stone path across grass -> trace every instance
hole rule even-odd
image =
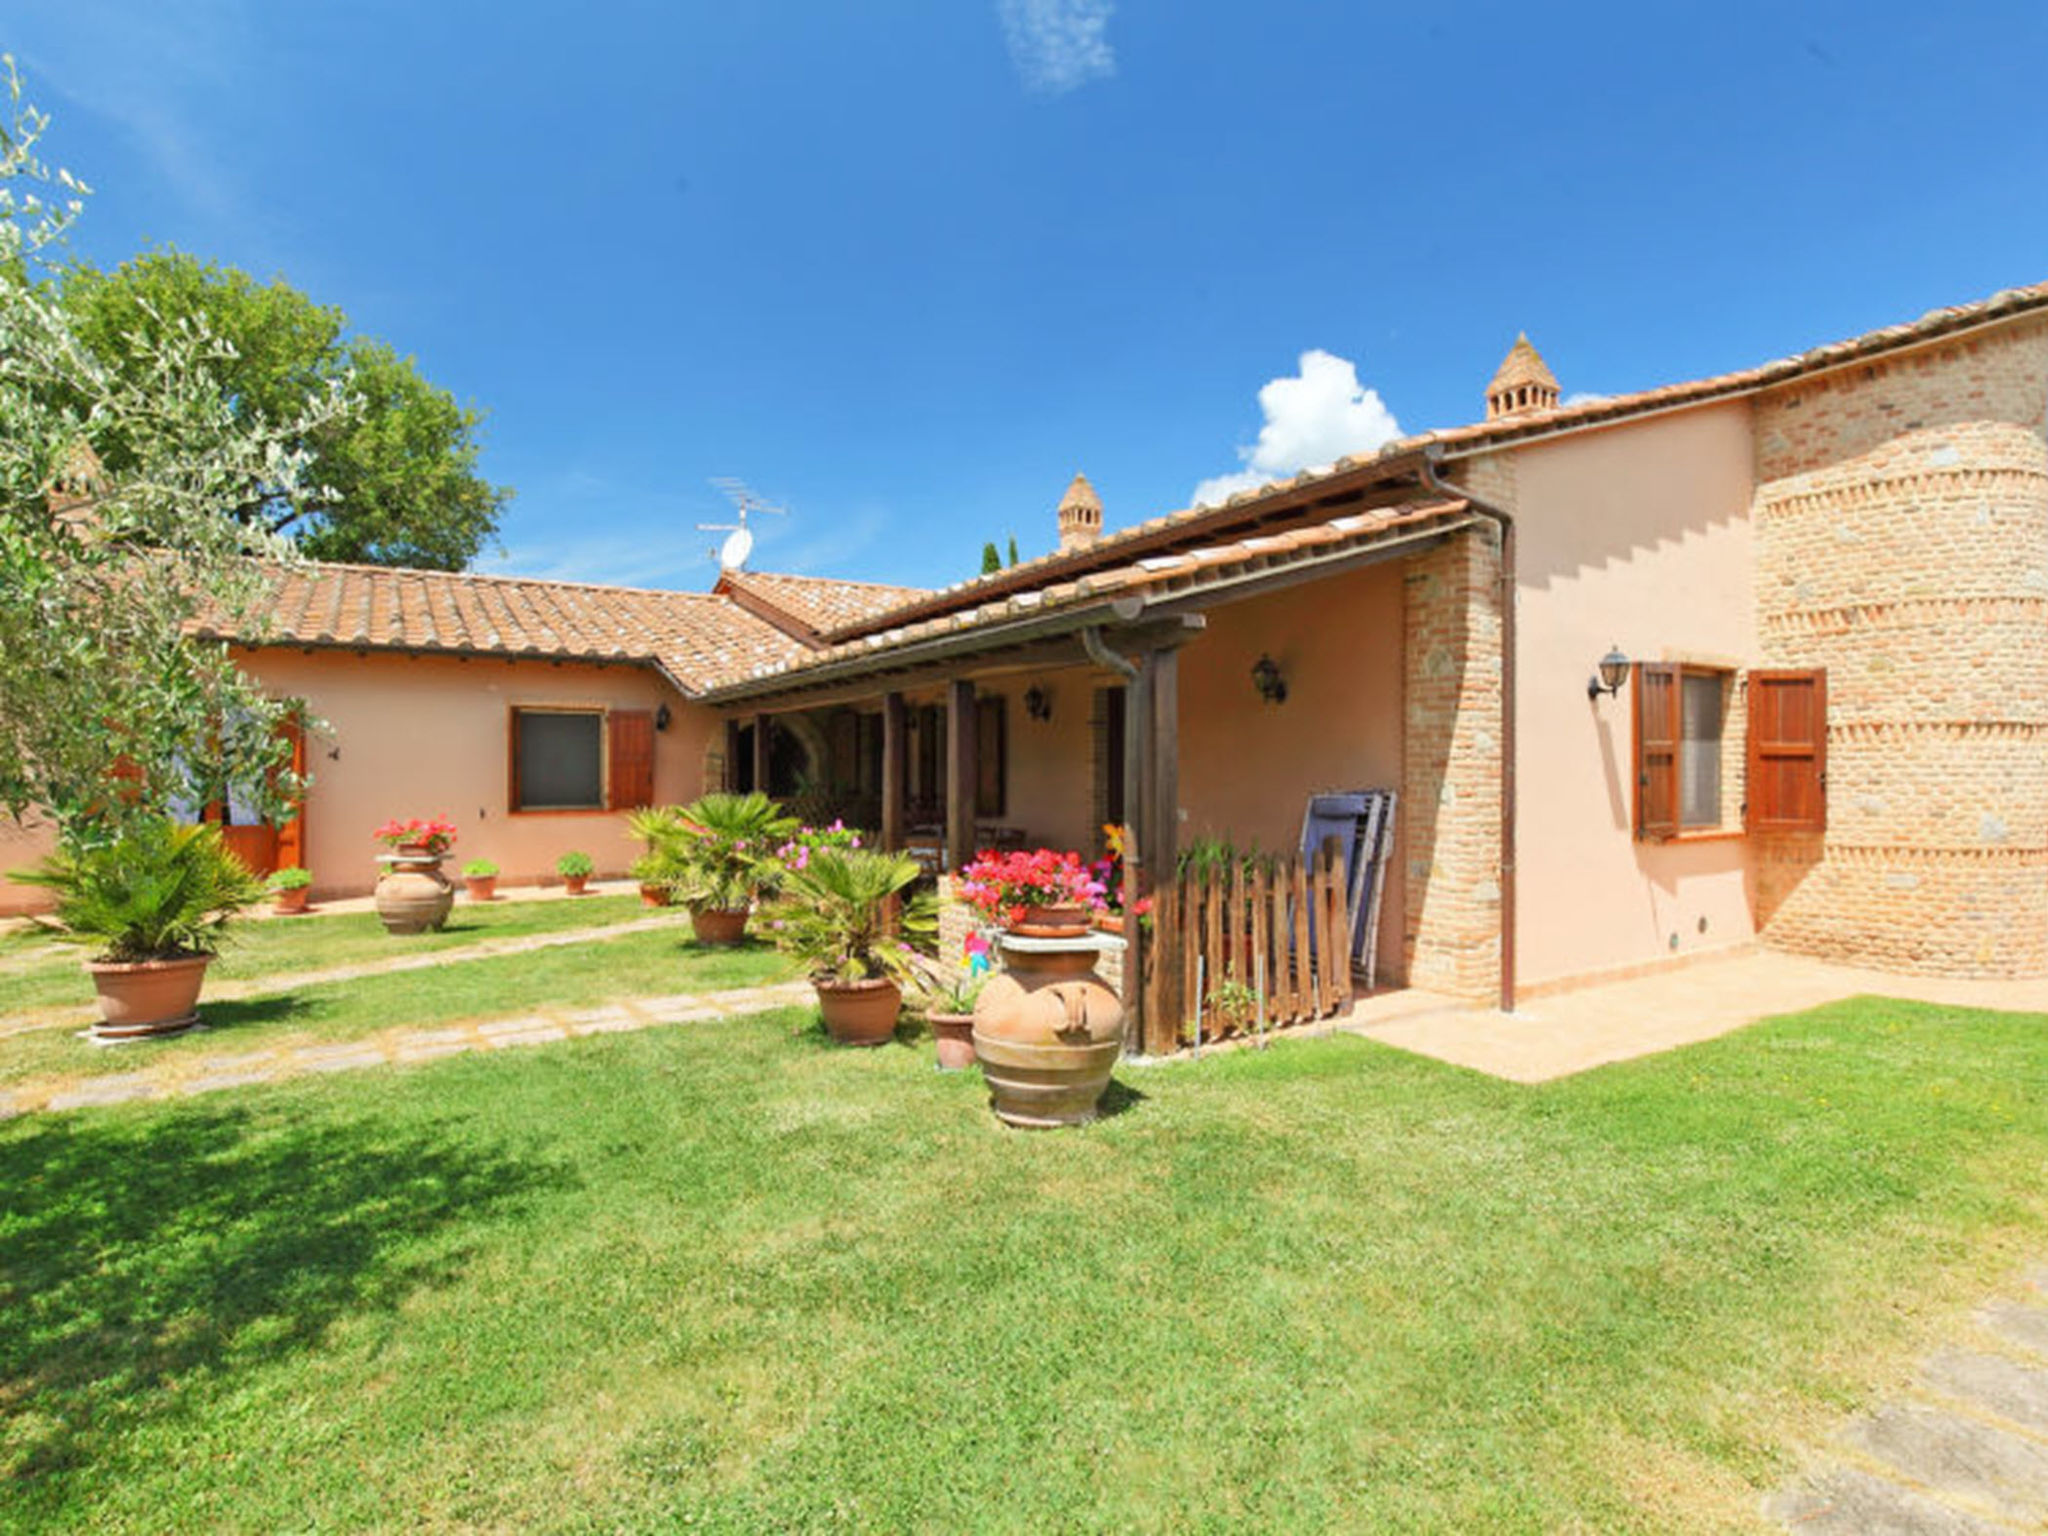
[[[2048,1265],[2030,1273],[2024,1299],[1993,1301],[1974,1315],[1974,1337],[1964,1346],[1945,1348],[1922,1362],[1912,1392],[1854,1420],[1843,1432],[1828,1461],[1767,1503],[1767,1512],[1787,1529],[1808,1536],[1988,1536],[1992,1533],[2048,1530]]]
[[[586,1036],[732,1017],[802,1003],[814,996],[808,982],[796,982],[620,1001],[586,1009],[546,1007],[522,1015],[429,1028],[399,1028],[353,1041],[291,1045],[216,1056],[180,1056],[139,1071],[72,1081],[58,1087],[27,1085],[0,1090],[0,1118],[32,1113],[193,1096],[307,1075],[427,1061],[468,1052],[505,1050]]]
[[[307,986],[438,967],[448,964],[513,955],[576,944],[599,942],[661,928],[680,926],[675,912],[615,924],[485,940],[472,944],[404,954],[323,969],[208,982],[206,996],[210,1001],[230,1001],[293,991]],[[93,1003],[35,1010],[31,1013],[0,1017],[0,1039],[50,1028],[73,1027],[92,1020],[98,1011]]]

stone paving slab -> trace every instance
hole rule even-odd
[[[2039,1522],[2048,1515],[2048,1446],[1986,1423],[1916,1404],[1899,1404],[1881,1408],[1851,1428],[1846,1439],[1913,1481],[1951,1502],[1958,1500],[1980,1503],[2009,1520]]]
[[[294,1063],[299,1072],[320,1073],[359,1070],[388,1064],[388,1059],[383,1052],[374,1050],[313,1058],[300,1058]]]
[[[1768,1516],[1803,1536],[2007,1536],[2010,1527],[1995,1525],[1855,1469],[1838,1468],[1809,1487],[1775,1496],[1766,1507]]]
[[[1982,1407],[2017,1426],[2048,1436],[2048,1368],[2022,1363],[2009,1357],[1946,1349],[1932,1357],[1923,1369],[1923,1378],[1930,1387],[1953,1398]]]
[[[1989,1304],[1978,1314],[1982,1325],[2005,1341],[2048,1358],[2048,1308],[2000,1299]]]
[[[523,1031],[493,1034],[485,1038],[484,1043],[488,1048],[498,1049],[557,1041],[569,1038],[568,1031],[561,1026],[549,1024]]]
[[[159,1096],[158,1084],[138,1074],[119,1077],[89,1079],[75,1088],[52,1096],[45,1107],[54,1110],[104,1106],[153,1098]]]
[[[272,1074],[262,1071],[214,1073],[177,1082],[168,1090],[178,1096],[193,1096],[238,1087],[251,1086],[272,1080]]]

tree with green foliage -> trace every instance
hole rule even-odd
[[[1018,548],[1015,536],[1012,534],[1008,536],[1007,549],[1007,566],[1016,566],[1019,562]]]
[[[87,188],[37,154],[48,119],[26,101],[12,58],[2,61],[10,110],[0,117],[0,811],[53,817],[72,845],[113,836],[134,814],[217,797],[231,763],[236,784],[261,803],[295,792],[276,726],[290,705],[261,696],[220,645],[193,636],[200,625],[254,635],[270,569],[251,555],[290,562],[293,549],[267,525],[232,515],[253,485],[288,503],[301,495],[314,444],[348,433],[355,409],[340,377],[309,381],[299,394],[282,388],[262,401],[236,400],[230,383],[238,351],[199,314],[157,316],[127,332],[88,339],[65,304],[65,234],[82,211]]]
[[[997,545],[992,541],[985,543],[982,555],[981,574],[985,576],[997,573],[1004,567]]]
[[[344,418],[324,422],[296,447],[307,456],[306,474],[291,488],[259,476],[234,489],[228,507],[242,521],[291,538],[314,558],[451,570],[465,568],[494,534],[509,491],[486,482],[477,472],[479,414],[422,377],[415,362],[381,341],[350,333],[342,310],[317,303],[279,278],[263,285],[246,274],[172,249],[142,254],[109,271],[81,264],[67,266],[61,276],[62,307],[81,343],[122,371],[149,366],[126,342],[197,322],[232,350],[214,369],[237,421],[277,421],[289,416],[295,403],[344,382],[361,407]],[[94,444],[109,470],[129,468],[133,450],[121,431],[108,430]]]

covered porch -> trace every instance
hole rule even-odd
[[[1438,799],[1451,741],[1432,705],[1441,693],[1452,715],[1467,672],[1462,654],[1442,645],[1469,598],[1466,546],[1486,536],[1458,502],[1383,505],[1111,571],[834,647],[773,675],[723,689],[726,785],[769,788],[808,815],[863,826],[944,876],[989,847],[1048,847],[1098,857],[1107,825],[1126,827],[1125,904],[1151,897],[1152,922],[1129,925],[1121,981],[1132,1051],[1158,1055],[1178,1048],[1226,974],[1257,990],[1273,1023],[1328,1016],[1351,1006],[1355,984],[1349,944],[1323,944],[1321,933],[1349,937],[1356,887],[1302,838],[1309,797],[1332,791],[1378,791],[1399,808],[1374,894],[1381,919],[1355,970],[1384,990],[1405,985],[1432,944],[1429,911]]]

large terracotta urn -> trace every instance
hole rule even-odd
[[[1119,999],[1094,971],[1098,951],[1120,940],[1091,935],[1056,939],[1004,934],[1000,939],[1005,969],[990,979],[978,998],[973,1017],[973,1043],[998,1117],[1011,1126],[1041,1128],[1081,1124],[1095,1118],[1121,1047],[1123,1012]]]
[[[456,899],[454,885],[441,871],[442,856],[420,850],[401,848],[396,853],[378,857],[385,869],[375,888],[374,907],[388,933],[407,935],[442,929]]]
[[[212,955],[197,956],[127,963],[89,962],[86,967],[100,996],[101,1019],[91,1027],[94,1040],[121,1041],[181,1033],[198,1022],[197,1003]]]

